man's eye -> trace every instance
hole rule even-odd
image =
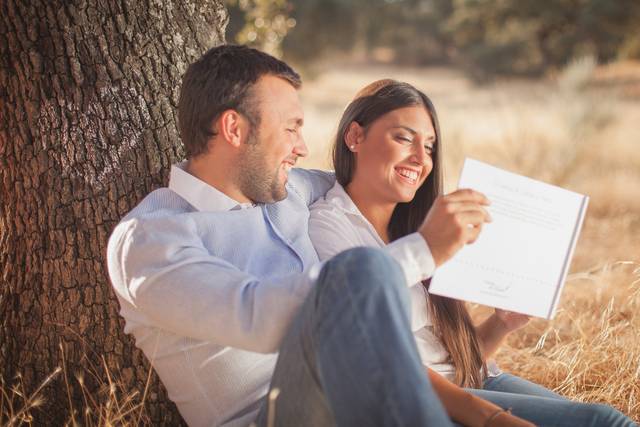
[[[294,133],[297,133],[297,129],[287,129],[288,132],[296,134]]]

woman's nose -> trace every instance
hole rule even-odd
[[[410,160],[421,165],[425,163],[427,155],[426,151],[421,142],[418,142],[414,144],[413,152],[411,157]]]

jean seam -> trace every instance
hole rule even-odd
[[[366,333],[366,329],[363,325],[362,318],[363,317],[361,312],[358,308],[358,304],[355,303],[355,299],[351,288],[347,285],[347,293],[354,312],[358,323],[358,331],[371,350],[376,349],[371,343],[370,335]],[[401,419],[398,413],[398,408],[394,405],[392,400],[385,396],[384,400],[389,408],[389,413],[392,417],[395,423],[399,425]],[[375,355],[376,367],[376,381],[380,382],[380,379],[384,377],[382,374],[383,370],[381,367],[382,363],[377,352],[374,351],[369,353]]]

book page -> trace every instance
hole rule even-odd
[[[493,221],[484,225],[477,242],[464,247],[450,260],[436,270],[429,291],[436,294],[545,318],[552,318],[564,282],[585,211],[588,198],[580,194],[502,170],[472,159],[466,159],[459,183],[459,188],[471,188],[485,194],[492,201],[488,209]]]

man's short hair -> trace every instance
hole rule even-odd
[[[214,122],[223,111],[230,109],[235,110],[247,117],[253,129],[259,124],[260,119],[258,103],[252,89],[257,80],[264,75],[273,75],[284,79],[297,89],[301,84],[300,76],[287,64],[265,53],[249,47],[236,45],[222,45],[211,49],[195,62],[190,65],[183,77],[178,108],[178,118],[181,137],[188,159],[207,152],[208,141],[215,135]]]

